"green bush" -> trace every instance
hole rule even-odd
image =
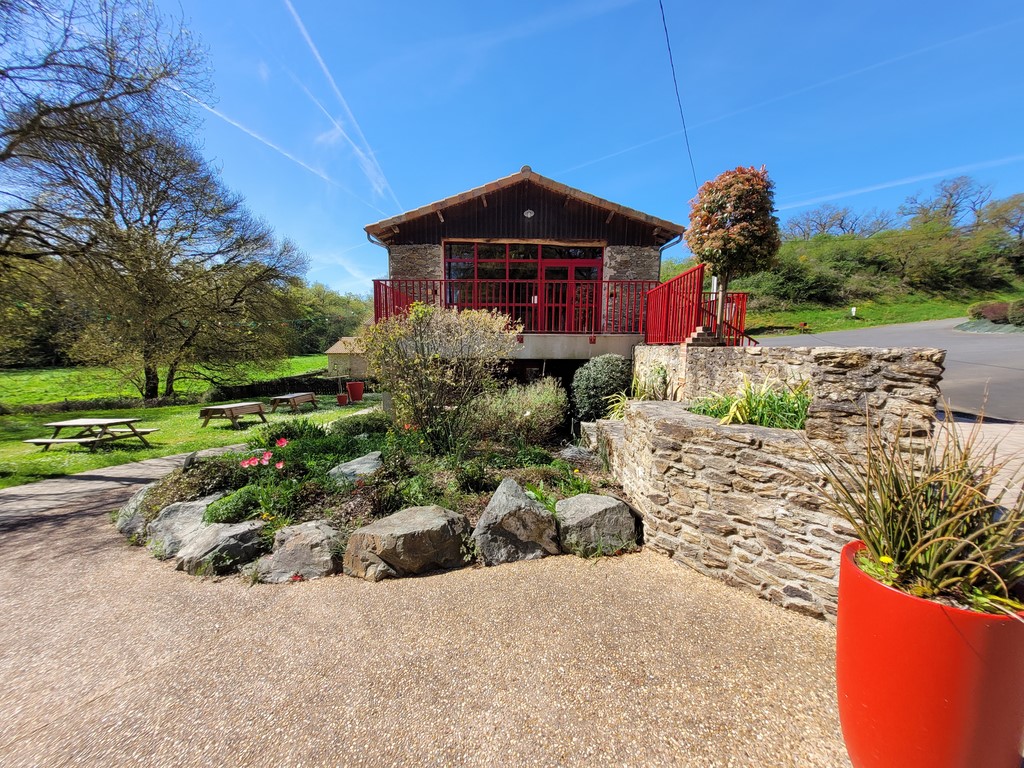
[[[1024,300],[1017,300],[1010,303],[1008,307],[1007,316],[1009,322],[1016,326],[1024,326]]]
[[[594,358],[579,368],[573,379],[573,396],[578,417],[582,421],[591,421],[602,418],[607,408],[607,398],[619,392],[629,391],[632,381],[632,368],[629,360],[619,355],[605,354]]]
[[[770,378],[756,387],[744,376],[744,381],[735,394],[713,394],[696,400],[689,409],[694,413],[719,418],[721,424],[753,424],[765,427],[787,429],[804,429],[810,398],[805,382],[791,389]]]
[[[477,437],[502,441],[510,441],[520,444],[538,444],[550,441],[564,422],[568,408],[568,397],[565,391],[555,379],[543,378],[524,386],[513,384],[480,396],[473,404],[476,411],[475,433]]]
[[[500,483],[501,478],[491,470],[487,462],[480,458],[475,458],[458,466],[455,470],[455,479],[460,491],[467,493],[480,493],[494,491]]]
[[[328,425],[327,430],[330,434],[347,435],[353,436],[363,434],[383,434],[392,426],[391,421],[387,415],[382,412],[378,411],[371,413],[337,419]]]
[[[210,504],[206,509],[203,516],[203,522],[208,524],[225,523],[239,523],[254,516],[260,511],[260,504],[259,495],[255,486],[247,485],[230,494]]]
[[[1008,317],[1009,303],[1002,301],[986,301],[971,305],[968,309],[969,316],[974,319],[984,319],[997,324],[1003,324],[1010,322]]]
[[[283,438],[289,442],[310,439],[316,440],[321,438],[327,433],[324,427],[307,419],[302,418],[263,425],[255,430],[250,441],[252,448],[273,449],[277,441]]]

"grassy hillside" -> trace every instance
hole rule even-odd
[[[865,301],[856,305],[857,312],[855,317],[851,315],[850,307],[827,307],[811,304],[795,306],[785,310],[747,311],[747,332],[754,336],[782,333],[798,333],[798,323],[807,323],[809,330],[816,332],[846,330],[870,326],[923,321],[966,316],[968,307],[975,302],[985,300],[1005,300],[1024,299],[1024,291],[1007,293],[987,294],[965,299],[911,295],[876,301]]]

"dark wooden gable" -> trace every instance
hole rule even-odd
[[[399,223],[383,234],[381,239],[388,244],[436,244],[448,239],[463,239],[476,240],[499,239],[525,241],[600,242],[610,245],[661,246],[678,233],[627,216],[620,212],[601,207],[552,190],[527,179],[481,196],[451,205]],[[532,210],[533,216],[523,215]]]

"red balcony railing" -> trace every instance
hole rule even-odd
[[[404,313],[415,302],[446,308],[494,310],[507,314],[522,323],[525,333],[587,334],[644,334],[647,344],[680,344],[701,326],[713,331],[717,328],[717,295],[703,291],[704,264],[698,266],[662,284],[655,281],[579,281],[398,279],[374,281],[374,309],[376,322]],[[747,293],[727,293],[724,334],[727,345],[738,346],[757,343],[744,333]]]
[[[647,318],[645,328],[645,340],[647,344],[678,344],[684,342],[700,325],[713,332],[717,327],[717,295],[703,290],[705,264],[700,264],[651,290],[647,298]],[[747,293],[727,293],[723,333],[727,346],[743,346],[757,342],[744,333]]]
[[[646,295],[660,284],[656,281],[584,281],[392,279],[374,281],[374,300],[375,322],[403,313],[415,302],[446,308],[495,310],[509,315],[522,323],[525,333],[587,334],[643,334],[646,313]]]

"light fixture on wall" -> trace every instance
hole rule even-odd
[[[525,218],[529,219],[533,217],[536,213],[531,209],[527,209],[523,214]]]

